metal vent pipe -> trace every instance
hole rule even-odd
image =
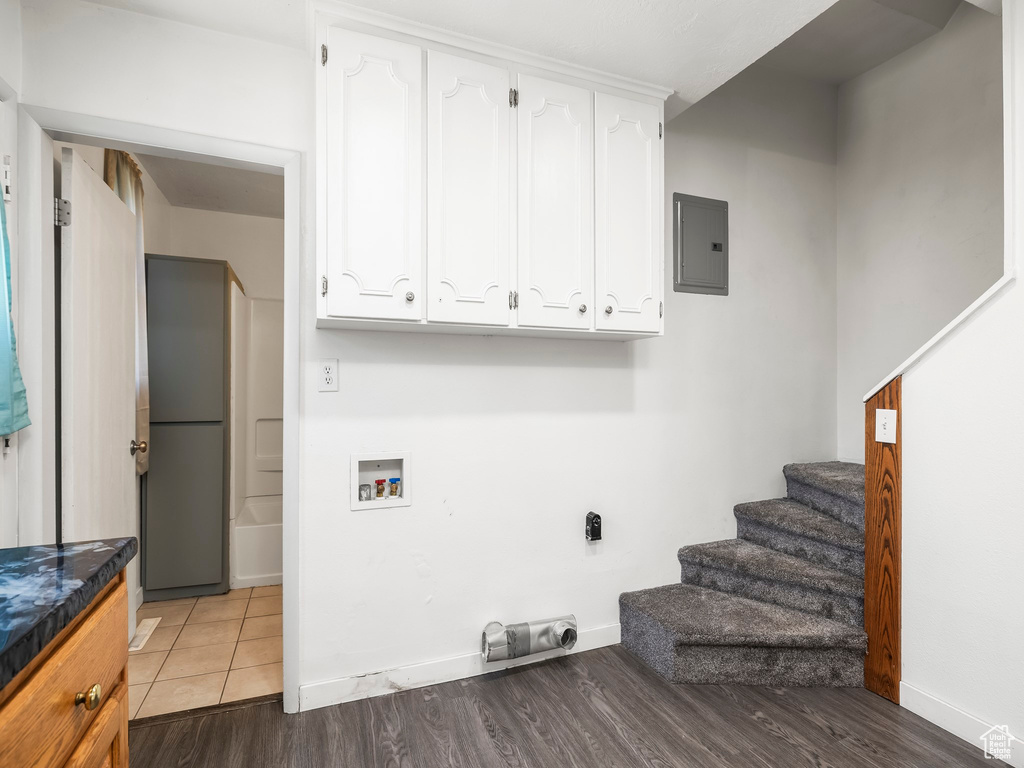
[[[481,650],[484,661],[490,662],[517,658],[554,649],[570,650],[576,643],[578,633],[576,620],[574,615],[507,625],[496,622],[489,623],[482,632]]]

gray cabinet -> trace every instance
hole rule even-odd
[[[673,197],[674,259],[673,291],[719,295],[728,295],[729,276],[728,202],[675,193]]]
[[[230,327],[228,289],[229,272],[225,262],[147,255],[147,289],[151,419],[149,471],[143,482],[142,549],[142,579],[146,601],[224,592],[228,588],[228,515],[227,470],[229,459],[229,373]]]

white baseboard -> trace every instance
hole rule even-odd
[[[278,573],[276,574],[271,574],[248,577],[231,577],[229,580],[229,589],[241,589],[253,587],[282,585],[282,574]]]
[[[978,750],[980,758],[983,754],[981,736],[997,724],[988,723],[905,682],[900,682],[900,705],[967,742]],[[1013,743],[1012,759],[1008,763],[1016,768],[1024,768],[1024,742],[1017,741]],[[1017,737],[1024,738],[1024,733]]]
[[[511,661],[486,664],[478,652],[374,672],[302,685],[299,691],[299,710],[304,711],[360,699],[384,695],[407,689],[427,686],[494,672],[566,655],[564,651],[551,651]],[[570,654],[619,643],[620,639],[620,625],[614,624],[580,631],[576,645]]]

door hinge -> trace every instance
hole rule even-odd
[[[327,294],[328,286],[328,281],[326,276],[322,276],[321,281],[321,294],[324,298]]]
[[[519,101],[519,97],[518,90],[514,88],[509,88],[509,104],[510,108],[514,108],[518,107]]]
[[[659,318],[663,317],[664,311],[664,305],[663,301],[659,303]]]
[[[328,49],[326,44],[321,44],[321,62],[322,66],[326,66],[328,59]]]
[[[2,185],[2,195],[3,201],[8,202],[12,201],[11,176],[11,159],[10,155],[4,155],[2,169],[2,178],[0,178],[0,185]]]
[[[70,226],[71,222],[71,201],[64,199],[54,198],[54,222],[55,226],[60,227]]]
[[[659,124],[659,138],[660,140],[663,136],[663,125],[660,121]]]

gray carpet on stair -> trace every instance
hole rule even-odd
[[[863,531],[864,527],[864,465],[838,461],[808,464],[797,463],[785,465],[783,470],[787,483],[787,496],[806,505]]]
[[[732,539],[689,546],[679,549],[682,582],[804,611],[857,626],[863,626],[863,581],[851,575],[822,567],[813,563],[738,539]]]
[[[679,550],[682,583],[621,594],[620,621],[622,644],[669,681],[692,683],[729,683],[781,686],[862,686],[866,637],[863,630],[864,467],[842,462],[788,465],[784,469],[789,497],[736,505],[738,539],[686,546]]]
[[[863,577],[864,555],[863,534],[855,528],[793,500],[784,498],[738,504],[734,510],[737,521],[737,534],[738,538],[833,569],[839,570],[859,578]]]
[[[863,655],[867,644],[863,630],[786,608],[679,583],[625,594],[620,597],[620,620],[623,646],[664,677],[672,682],[767,685],[857,686],[863,683]]]

